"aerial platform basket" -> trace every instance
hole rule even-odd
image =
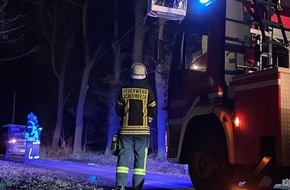
[[[187,0],[148,0],[148,8],[147,15],[153,17],[158,17],[167,19],[172,20],[183,20],[186,15],[187,7]]]

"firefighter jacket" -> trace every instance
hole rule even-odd
[[[39,133],[35,126],[27,126],[27,129],[25,133],[25,137],[26,141],[34,142],[38,142],[39,138]]]
[[[126,87],[121,88],[121,92],[118,98],[116,106],[116,112],[120,119],[121,123],[121,128],[119,132],[122,135],[150,135],[150,129],[149,125],[152,120],[155,116],[156,112],[156,105],[155,96],[152,90],[150,89],[146,79],[138,80],[132,78],[132,85],[129,85]]]

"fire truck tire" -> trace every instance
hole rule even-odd
[[[199,151],[195,153],[191,163],[189,165],[189,170],[190,176],[195,188],[198,190],[212,190],[221,189],[226,190],[230,188],[228,187],[231,182],[230,177],[230,166],[225,163],[221,163],[216,160],[206,152],[202,151]]]
[[[193,152],[188,163],[190,177],[192,182],[197,190],[218,190],[216,189],[228,190],[230,185],[232,181],[232,170],[231,166],[228,161],[227,150],[226,145],[218,139],[209,136],[206,140],[197,142],[199,144],[198,150],[194,151]]]

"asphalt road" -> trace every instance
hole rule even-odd
[[[98,185],[100,186],[104,185],[114,187],[115,181],[115,167],[109,166],[96,165],[91,163],[80,163],[68,161],[46,160],[41,159],[39,160],[35,160],[27,164],[33,167],[37,167],[50,169],[61,170],[78,174],[85,176],[89,179],[89,176],[97,176],[98,180]],[[145,182],[142,190],[194,190],[189,176],[180,176],[172,174],[166,174],[148,171],[146,175]],[[130,170],[128,185],[128,187],[131,187],[132,181],[131,182],[132,176],[132,170]],[[19,159],[9,159],[12,161],[20,162]]]

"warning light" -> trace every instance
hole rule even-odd
[[[234,121],[234,125],[236,128],[240,127],[241,122],[239,117],[237,115],[236,117],[235,115],[234,119],[233,123]]]
[[[209,2],[209,0],[200,0],[200,3],[204,4]]]
[[[221,86],[218,86],[218,95],[219,97],[223,96],[223,90]]]
[[[207,6],[211,4],[214,0],[199,0],[199,2],[205,6]]]

